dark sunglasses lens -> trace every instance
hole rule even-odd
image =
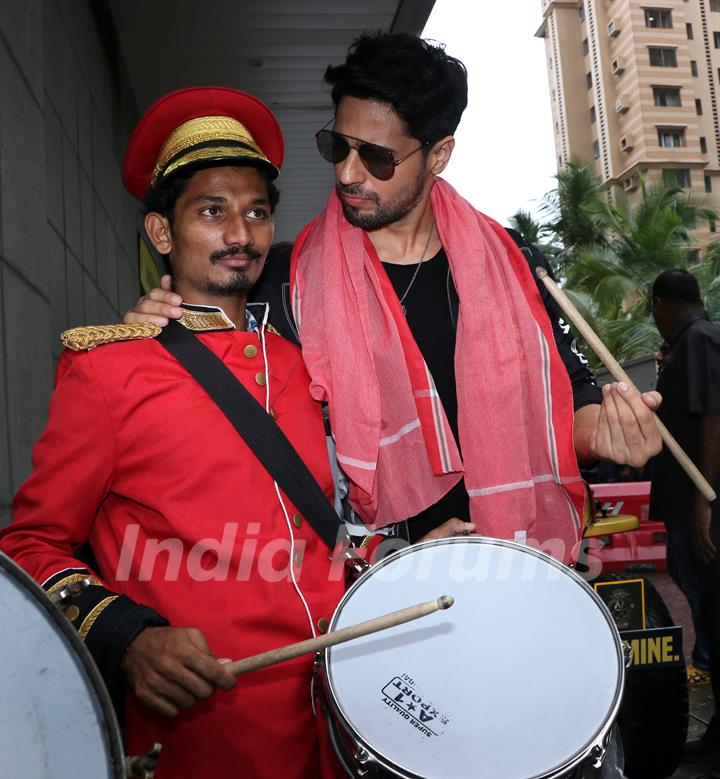
[[[395,168],[393,155],[390,151],[370,144],[361,144],[358,148],[358,153],[364,165],[370,174],[376,178],[383,181],[388,180],[393,176]]]
[[[333,164],[336,164],[344,160],[348,155],[350,151],[350,147],[347,141],[341,136],[339,136],[328,130],[322,130],[316,136],[318,149],[323,159]]]

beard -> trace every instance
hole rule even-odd
[[[204,291],[211,294],[223,296],[231,296],[247,293],[251,287],[251,283],[247,276],[246,268],[228,268],[233,273],[226,281],[208,281]],[[210,260],[214,265],[226,258],[242,256],[256,262],[262,258],[262,253],[251,246],[242,247],[238,245],[234,245],[226,249],[214,251],[210,256]]]
[[[221,282],[216,282],[208,281],[205,287],[205,292],[215,295],[227,297],[238,295],[246,295],[252,285],[247,277],[245,269],[232,269],[233,275],[225,281]]]
[[[427,174],[423,171],[405,191],[401,192],[391,200],[384,204],[376,194],[364,192],[358,185],[345,186],[336,181],[336,190],[338,194],[345,194],[369,198],[377,207],[373,213],[361,213],[358,208],[348,205],[341,198],[340,200],[346,220],[352,225],[369,232],[384,228],[398,221],[410,213],[422,199]]]

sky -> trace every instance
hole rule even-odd
[[[469,102],[456,135],[456,147],[444,177],[478,209],[506,225],[508,218],[520,208],[536,214],[543,195],[554,186],[556,165],[544,40],[533,37],[542,20],[540,0],[503,0],[491,3],[486,0],[471,3],[466,0],[437,0],[422,36],[446,44],[447,52],[463,61],[469,72]]]

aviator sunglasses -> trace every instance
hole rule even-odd
[[[317,146],[322,158],[333,164],[337,164],[345,160],[353,147],[357,152],[359,157],[366,170],[374,177],[385,182],[392,178],[395,171],[395,167],[426,146],[424,142],[411,152],[397,159],[390,149],[326,129],[328,124],[335,120],[331,120],[316,133]],[[351,145],[349,141],[354,141],[356,145]]]

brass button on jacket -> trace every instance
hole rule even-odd
[[[257,384],[261,386],[265,386],[266,384],[266,377],[264,373],[262,372],[258,372],[255,376],[255,380]]]
[[[317,625],[318,630],[322,633],[327,633],[329,626],[328,620],[322,618],[318,620]]]
[[[301,528],[302,524],[303,524],[303,520],[301,515],[297,513],[295,513],[292,518],[292,521],[294,525],[297,529]]]
[[[251,359],[257,356],[258,352],[258,347],[252,344],[249,344],[244,347],[244,354],[246,357]]]

